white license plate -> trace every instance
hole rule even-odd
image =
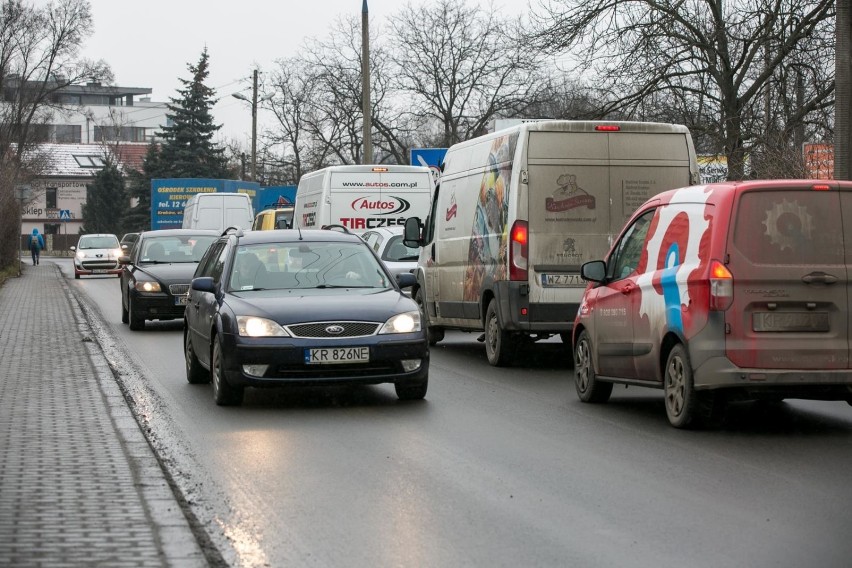
[[[304,356],[305,364],[336,364],[359,363],[369,362],[369,347],[342,347],[340,348],[325,348],[305,349]]]
[[[104,274],[108,272],[106,269],[93,269],[92,272],[94,274]]]
[[[176,296],[174,299],[175,305],[184,305],[184,306],[188,304],[188,295],[182,295],[180,296]]]
[[[545,287],[585,287],[587,283],[581,278],[579,274],[541,274],[541,284]]]

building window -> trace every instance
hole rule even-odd
[[[87,168],[100,168],[104,167],[105,163],[103,159],[99,156],[81,155],[73,155],[74,158],[80,167]]]
[[[55,235],[60,234],[61,224],[59,223],[45,223],[44,226],[44,235]]]
[[[57,209],[57,188],[52,188],[50,187],[46,189],[46,209]]]
[[[94,126],[94,135],[95,141],[101,142],[106,141],[139,142],[146,142],[146,128],[142,127],[125,127],[103,126]]]

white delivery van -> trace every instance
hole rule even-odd
[[[223,231],[229,227],[236,227],[246,230],[251,229],[254,218],[253,208],[250,197],[245,193],[223,192],[197,194],[188,200],[184,208],[182,228],[203,229],[209,229]]]
[[[511,365],[518,345],[558,334],[569,345],[570,333],[586,283],[580,276],[581,264],[604,256],[631,213],[655,193],[699,182],[699,169],[689,129],[680,125],[632,122],[546,121],[522,124],[451,146],[447,153],[430,212],[423,225],[418,218],[406,222],[406,245],[421,245],[417,271],[418,284],[412,292],[422,309],[432,345],[443,338],[444,329],[482,331],[489,362],[494,365]]]
[[[401,165],[348,165],[329,167],[303,175],[299,182],[295,200],[294,227],[305,228],[319,228],[329,225],[341,225],[355,233],[382,227],[402,226],[407,218],[413,216],[423,217],[428,214],[434,185],[432,172],[426,167]]]

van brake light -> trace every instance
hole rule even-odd
[[[712,260],[710,266],[710,296],[709,309],[712,311],[723,311],[728,309],[733,303],[733,275],[725,265],[717,260]]]
[[[528,223],[522,220],[518,220],[513,223],[510,233],[509,254],[509,279],[524,281],[528,279],[528,244],[529,239],[528,228]]]
[[[595,125],[595,130],[605,132],[615,132],[620,131],[620,126],[616,125],[597,125],[596,127]]]
[[[817,191],[826,191],[830,190],[830,186],[825,184],[816,184],[812,186],[812,190]]]

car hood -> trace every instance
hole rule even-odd
[[[150,278],[161,282],[165,284],[189,284],[199,263],[190,263],[149,264],[144,266],[135,266],[134,273],[137,279],[141,278],[143,274]]]
[[[419,310],[414,301],[393,289],[380,291],[348,288],[339,289],[282,290],[238,292],[229,294],[227,301],[235,315],[251,315],[271,319],[283,325],[305,322],[330,321],[373,321],[382,323],[394,315],[400,313]]]

